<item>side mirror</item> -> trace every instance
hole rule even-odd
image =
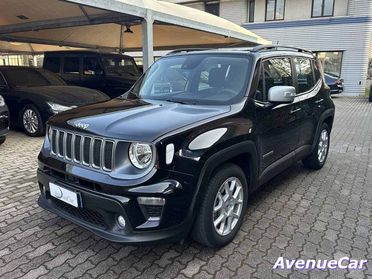
[[[291,103],[294,101],[296,94],[296,89],[292,86],[274,86],[269,89],[268,96],[268,101],[272,103],[276,103],[283,104]]]

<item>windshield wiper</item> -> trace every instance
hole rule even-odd
[[[193,105],[196,103],[182,101],[178,100],[171,99],[167,99],[164,101],[169,102],[182,104],[189,105]]]

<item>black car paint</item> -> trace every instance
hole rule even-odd
[[[48,125],[59,125],[62,118],[65,129],[74,129],[75,123],[84,122],[90,126],[84,131],[91,134],[102,136],[109,135],[113,138],[118,138],[130,141],[135,141],[152,142],[163,135],[191,124],[195,123],[229,112],[230,106],[205,106],[201,107],[161,101],[145,100],[127,100],[116,98],[107,102],[89,105],[82,109],[74,109],[63,114],[57,123],[53,117],[50,121]]]
[[[164,242],[183,239],[188,235],[200,205],[200,198],[213,171],[224,162],[231,161],[241,166],[249,180],[249,191],[252,192],[279,173],[311,152],[315,146],[321,123],[326,122],[332,127],[335,106],[329,96],[329,90],[321,78],[318,82],[319,92],[305,101],[279,106],[268,103],[260,103],[253,99],[254,88],[257,83],[257,71],[262,60],[273,55],[269,53],[254,59],[253,72],[249,78],[249,83],[246,95],[239,103],[228,106],[197,106],[146,100],[123,100],[119,99],[66,112],[50,119],[49,125],[78,132],[123,139],[130,141],[142,141],[155,145],[157,156],[155,168],[145,176],[138,179],[126,180],[119,180],[108,173],[102,173],[80,166],[76,166],[57,160],[50,156],[49,143],[47,137],[40,155],[38,175],[42,194],[39,199],[39,205],[77,223],[103,237],[116,242],[133,243]],[[108,203],[121,204],[118,208],[112,209],[115,215],[122,214],[129,220],[129,227],[124,231],[119,231],[113,217],[107,217],[109,221],[109,229],[101,229],[61,211],[53,204],[49,192],[49,182],[55,182],[80,193],[92,202],[84,204],[87,208],[106,214]],[[137,196],[165,197],[167,202],[164,209],[165,214],[156,226],[148,226],[136,202]],[[199,151],[191,151],[187,149],[189,143],[197,136],[207,131],[223,127],[228,130],[210,149]],[[170,143],[174,143],[176,152],[173,162],[167,166],[165,162],[165,147]],[[85,130],[75,126],[80,121],[91,125]],[[302,146],[296,145],[304,131],[307,136]],[[290,113],[293,108],[301,108],[302,112],[292,117]],[[271,148],[276,157],[268,159],[267,153]],[[293,53],[286,52],[279,55],[292,57]],[[305,131],[312,125],[310,133]]]
[[[20,126],[20,114],[25,105],[30,104],[34,105],[38,109],[44,123],[54,114],[49,106],[46,102],[52,102],[66,106],[80,106],[109,100],[108,96],[101,92],[86,88],[74,86],[62,85],[34,86],[15,86],[7,83],[7,86],[0,88],[0,92],[9,108],[10,114],[11,126]],[[3,73],[8,69],[21,69],[25,71],[37,71],[42,73],[47,71],[42,69],[14,66],[2,66],[0,69],[0,74],[5,80],[7,82],[6,74]],[[49,75],[55,75],[49,72],[48,72]]]
[[[141,72],[138,68],[134,59],[130,56],[117,54],[108,54],[91,51],[54,51],[50,52],[45,52],[43,68],[47,70],[53,70],[47,67],[45,61],[50,58],[60,58],[60,63],[57,71],[53,71],[57,74],[70,85],[75,85],[95,89],[103,92],[112,98],[118,97],[128,91],[141,75]],[[108,74],[104,65],[102,57],[104,55],[111,55],[128,59],[130,59],[137,69],[137,73],[122,73],[119,75],[114,75]],[[103,69],[103,73],[100,75],[84,75],[82,65],[84,57],[93,57],[97,59],[101,68]],[[79,58],[80,64],[79,69],[79,73],[76,74],[64,73],[63,70],[64,61],[65,57],[74,57]]]

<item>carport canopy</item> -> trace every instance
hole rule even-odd
[[[111,52],[138,51],[143,50],[144,68],[148,67],[153,61],[153,50],[162,50],[195,47],[213,47],[252,46],[271,43],[244,28],[229,21],[202,11],[176,4],[153,0],[3,0],[0,3],[0,52],[11,52],[40,53],[46,51],[76,48],[85,48]]]

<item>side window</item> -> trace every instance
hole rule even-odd
[[[60,71],[60,61],[61,61],[60,57],[46,57],[45,62],[44,60],[43,68],[55,73],[59,73]]]
[[[267,60],[262,63],[263,67],[263,73],[261,73],[259,81],[257,90],[255,95],[255,99],[261,101],[267,101],[268,97],[268,93],[270,89],[275,86],[293,86],[293,82],[292,73],[291,63],[289,58],[273,58],[268,60]]]
[[[65,56],[64,61],[63,73],[68,74],[79,74],[79,57],[66,57]]]
[[[86,75],[102,75],[103,72],[98,60],[96,57],[84,57],[83,64],[83,74]]]
[[[314,81],[314,77],[313,73],[310,59],[306,58],[296,57],[294,60],[296,71],[297,80],[298,86],[298,92],[299,94],[308,91],[313,88],[315,83]]]

